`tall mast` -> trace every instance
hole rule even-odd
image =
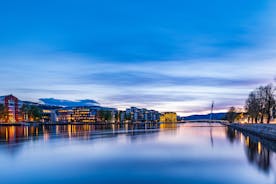
[[[214,101],[212,101],[211,109],[210,118],[210,123],[212,121],[213,117],[213,113],[214,105]]]
[[[212,122],[213,116],[214,102],[213,100],[212,103],[211,108],[210,119],[209,123],[210,127],[210,136],[211,146],[213,147],[214,146],[214,142],[212,132],[212,127],[210,123]]]

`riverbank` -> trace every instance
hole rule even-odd
[[[51,123],[33,122],[20,122],[16,123],[0,123],[0,126],[33,126],[48,125],[52,126],[59,125],[117,125],[122,123],[112,122],[98,122],[84,123],[80,122],[62,123],[57,123],[59,122]],[[123,123],[123,124],[131,124],[135,125],[137,124],[142,125],[147,124],[162,124],[159,122],[135,122],[131,123]]]
[[[269,140],[276,141],[276,125],[274,124],[246,124],[232,123],[228,123],[224,125],[226,125],[230,127],[240,131],[242,132],[249,133],[253,135],[258,136],[262,138],[268,139]]]

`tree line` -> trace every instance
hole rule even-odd
[[[97,113],[97,115],[101,121],[108,121],[112,120],[112,112],[108,110],[99,110]]]
[[[261,86],[250,93],[248,98],[246,101],[245,108],[252,122],[259,123],[257,122],[264,123],[264,119],[266,118],[266,122],[269,124],[271,119],[272,111],[275,106],[275,89],[272,84],[270,84],[265,86]]]
[[[37,106],[31,105],[29,105],[23,104],[21,108],[20,109],[21,114],[24,120],[27,121],[40,121],[42,117],[43,111],[42,113],[42,109]]]
[[[230,123],[238,120],[241,116],[241,115],[246,114],[248,118],[248,122],[257,123],[265,123],[269,124],[272,117],[272,112],[276,105],[275,91],[276,89],[272,84],[269,84],[265,86],[261,86],[257,88],[251,92],[250,93],[245,103],[245,113],[243,113],[238,109],[234,107],[231,107],[228,112],[226,116],[226,118]]]

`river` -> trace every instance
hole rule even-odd
[[[226,184],[266,184],[275,183],[276,165],[275,143],[267,141],[265,145],[256,138],[238,132],[219,124],[197,123],[190,124],[141,126],[126,125],[122,126],[114,125],[99,126],[91,125],[76,125],[25,127],[21,126],[0,126],[0,181],[4,184],[31,184],[80,183],[84,184],[89,183],[157,183]]]

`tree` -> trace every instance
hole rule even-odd
[[[107,121],[111,121],[112,117],[112,112],[110,111],[105,111],[105,120]]]
[[[40,120],[42,117],[42,113],[43,113],[41,108],[37,107],[39,106],[29,105],[23,104],[21,108],[20,109],[22,115],[24,119],[24,120],[28,121],[32,120],[36,121],[40,121]]]
[[[269,84],[265,86],[261,86],[249,94],[249,96],[246,102],[245,108],[247,111],[253,122],[253,118],[257,124],[259,118],[260,120],[261,124],[262,123],[264,122],[264,118],[267,118],[267,123],[270,123],[271,116],[272,111],[275,106],[276,102],[275,101],[275,89],[274,89],[272,84]]]
[[[260,104],[259,100],[260,101],[257,95],[257,93],[258,92],[254,91],[250,93],[248,99],[246,101],[245,109],[246,109],[248,114],[252,121],[253,122],[254,120],[256,124],[257,123],[259,118],[261,108]]]
[[[24,103],[20,109],[21,114],[24,120],[28,121],[29,119],[30,109],[28,105],[25,104]]]
[[[266,117],[267,115],[267,124],[269,124],[270,123],[272,110],[275,104],[274,91],[272,84],[268,84],[270,85],[265,86],[263,90],[264,90],[265,102],[265,106],[264,106]]]
[[[41,108],[40,108],[36,106],[32,106],[34,105],[30,106],[30,112],[31,118],[32,116],[35,121],[40,121],[42,117],[42,113],[43,113]]]
[[[226,115],[226,119],[231,123],[233,123],[236,119],[238,115],[238,113],[235,107],[230,107]]]
[[[264,122],[265,110],[266,102],[265,87],[261,86],[260,87],[256,89],[257,99],[258,99],[259,107],[260,108],[259,111],[260,117],[261,115],[260,122],[262,123]]]
[[[101,121],[110,121],[112,118],[112,112],[108,110],[99,110],[98,113],[98,115]]]
[[[4,120],[6,116],[7,112],[6,114],[6,110],[4,104],[0,104],[0,121]]]

